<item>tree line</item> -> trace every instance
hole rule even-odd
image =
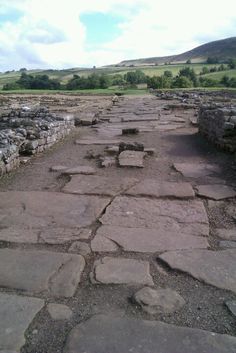
[[[142,71],[140,69],[129,71],[125,74],[115,74],[113,75],[92,73],[86,77],[74,74],[72,78],[65,84],[60,83],[60,81],[56,79],[52,79],[47,75],[36,75],[34,76],[23,71],[19,79],[14,82],[5,84],[2,90],[33,89],[62,90],[104,89],[105,89],[111,86],[118,86],[124,88],[136,88],[138,84],[146,83],[148,88],[157,89],[204,87],[224,86],[227,87],[236,87],[236,78],[230,78],[226,75],[220,80],[205,76],[206,75],[212,72],[223,71],[236,68],[236,60],[232,59],[227,66],[222,64],[217,67],[210,67],[204,66],[198,76],[194,69],[189,66],[183,67],[175,77],[171,70],[165,70],[163,74],[158,76],[149,77]]]

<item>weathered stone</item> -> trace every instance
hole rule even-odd
[[[223,239],[232,241],[236,241],[236,229],[216,229],[215,234],[219,237]]]
[[[90,138],[92,139],[84,139],[76,140],[76,142],[75,143],[79,145],[118,145],[120,144],[120,140],[108,140],[104,139],[100,140],[98,139],[94,139]]]
[[[236,293],[236,273],[235,269],[236,265],[236,249],[230,249],[228,250],[217,251],[205,250],[194,250],[190,251],[186,250],[168,252],[161,255],[159,257],[168,264],[171,268],[180,270],[184,272],[188,273],[194,277],[206,283],[222,289],[230,290]]]
[[[195,195],[192,187],[190,183],[163,182],[159,182],[154,179],[145,179],[134,186],[130,189],[125,192],[126,195],[139,196],[148,196],[160,198],[164,197],[183,198],[181,199],[189,198],[193,198]]]
[[[122,130],[122,135],[123,135],[138,134],[139,133],[139,129],[137,128],[125,128],[123,129]]]
[[[119,146],[109,146],[111,147],[107,147],[105,150],[106,153],[110,155],[117,155],[119,152]]]
[[[83,256],[85,256],[91,253],[91,251],[90,246],[86,243],[78,241],[77,241],[73,243],[68,250],[68,252],[75,253],[77,253]]]
[[[66,170],[67,168],[68,170],[68,167],[60,165],[55,165],[56,166],[52,166],[50,169],[50,171],[55,172],[61,172]]]
[[[91,240],[91,245],[92,251],[97,252],[115,252],[119,249],[118,247],[113,241],[106,237],[101,235],[101,237],[98,233],[92,241]]]
[[[236,193],[233,188],[226,185],[215,184],[213,185],[199,185],[196,187],[198,195],[204,197],[209,198],[215,200],[220,200],[230,198],[232,198],[236,196]]]
[[[235,221],[236,219],[236,205],[232,204],[231,204],[227,206],[225,210],[226,214],[233,218]]]
[[[67,306],[63,304],[50,303],[47,305],[47,309],[50,315],[53,320],[70,320],[73,314],[70,308]]]
[[[85,265],[83,257],[79,255],[44,251],[30,251],[6,249],[0,249],[0,286],[12,289],[17,289],[29,292],[40,293],[43,291],[47,291],[50,295],[57,296],[70,297],[74,295],[77,286],[80,281],[80,277]]]
[[[220,241],[219,243],[219,247],[224,248],[236,248],[236,241]]]
[[[0,193],[0,217],[1,223],[0,236],[0,240],[14,242],[25,242],[32,243],[43,242],[56,244],[63,243],[67,241],[80,239],[81,237],[79,228],[83,228],[92,224],[100,215],[110,201],[108,198],[100,198],[93,196],[82,196],[78,197],[74,195],[67,195],[62,193],[50,192],[37,192],[31,191],[29,192],[4,192]]]
[[[77,166],[79,167],[69,168],[63,171],[63,174],[72,175],[78,174],[91,175],[96,173],[94,172],[96,172],[94,168],[89,166]]]
[[[111,178],[99,176],[73,176],[70,181],[62,190],[67,193],[77,194],[84,195],[82,194],[92,195],[115,196],[126,190],[127,188],[131,187],[136,184],[138,180],[133,178],[125,178],[112,180]]]
[[[156,149],[154,148],[144,148],[144,152],[148,155],[153,156],[155,153],[156,155]]]
[[[141,228],[135,228],[112,226],[102,226],[97,232],[97,233],[91,244],[93,251],[105,252],[108,251],[118,251],[117,244],[125,251],[144,252],[144,253],[148,252],[152,253],[169,250],[175,250],[199,248],[209,248],[208,240],[204,237],[200,237],[189,234],[183,234],[180,232],[167,232],[159,229]]]
[[[173,233],[177,232],[185,234],[198,235],[209,235],[209,224],[207,214],[203,204],[201,201],[163,200],[155,200],[151,199],[120,196],[115,198],[113,202],[107,207],[106,212],[100,219],[101,223],[105,225],[120,226],[130,228],[146,228],[157,229],[160,231]]]
[[[106,157],[102,157],[101,160],[101,167],[107,168],[108,167],[116,166],[117,161],[115,157],[105,156]]]
[[[119,151],[120,153],[127,150],[130,151],[139,151],[143,152],[144,150],[144,145],[142,143],[134,142],[128,142],[130,143],[125,142],[121,142],[119,145]]]
[[[122,167],[134,167],[143,168],[144,166],[144,162],[145,152],[135,151],[131,151],[127,150],[120,153],[118,158],[119,160],[119,165]]]
[[[232,315],[236,317],[236,301],[234,300],[230,301],[225,302],[226,305],[232,314]]]
[[[37,313],[41,310],[44,305],[44,301],[40,299],[25,297],[11,294],[0,293],[0,353],[19,352],[21,348],[25,343],[25,338],[24,334],[29,325]]]
[[[149,263],[147,261],[143,261],[124,258],[117,258],[105,257],[94,264],[94,271],[93,273],[95,282],[103,284],[126,284],[133,285],[137,284],[150,285],[154,284],[151,276],[149,271],[150,271]]]
[[[156,289],[153,289],[149,287],[145,287],[134,294],[134,300],[141,306],[143,310],[150,314],[164,313],[167,314],[180,310],[185,303],[185,300],[175,291],[169,288],[165,289],[160,288]]]
[[[172,325],[157,321],[149,321],[130,318],[101,315],[92,316],[93,317],[75,327],[68,336],[65,348],[63,353],[78,353],[82,352],[93,353],[125,353],[129,352],[142,353],[235,353],[236,349],[236,338],[231,336],[218,334],[202,330]]]
[[[194,163],[196,164],[190,163],[174,163],[173,167],[185,177],[198,178],[210,175],[215,173],[219,173],[220,171],[220,169],[218,165],[210,164],[204,164]]]

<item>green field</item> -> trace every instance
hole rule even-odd
[[[221,78],[226,75],[227,76],[230,78],[236,78],[236,69],[232,69],[234,70],[229,70],[218,72],[216,72],[204,75],[204,77],[208,77],[214,79],[219,80],[223,79]]]
[[[73,76],[75,74],[86,77],[90,74],[94,72],[98,74],[104,73],[110,75],[119,74],[124,75],[129,71],[133,71],[139,69],[143,71],[146,75],[151,76],[160,76],[165,72],[163,71],[170,70],[175,77],[183,67],[189,66],[194,69],[197,74],[199,74],[203,66],[207,66],[208,68],[219,65],[199,64],[178,64],[174,65],[168,65],[150,66],[128,67],[105,67],[93,69],[83,68],[75,68],[60,70],[30,70],[26,73],[34,75],[40,74],[40,75],[44,74],[48,75],[51,79],[55,78],[59,80],[61,83],[66,84]],[[6,73],[0,73],[0,90],[4,84],[9,83],[15,82],[19,78],[21,74],[18,70],[14,72]],[[218,74],[222,75],[222,71]]]

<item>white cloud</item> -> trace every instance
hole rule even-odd
[[[44,67],[60,68],[67,67],[101,65],[115,63],[124,59],[175,54],[188,50],[209,40],[215,40],[235,35],[236,25],[236,6],[234,0],[225,0],[223,4],[217,5],[214,0],[191,2],[187,0],[170,0],[166,2],[158,0],[89,0],[85,1],[71,0],[0,0],[0,14],[8,13],[15,10],[23,12],[23,16],[13,24],[11,21],[0,24],[0,70],[14,69],[26,66],[27,68]],[[86,44],[86,28],[78,17],[85,12],[97,12],[117,14],[123,17],[124,21],[120,26],[121,33],[119,37],[108,43],[101,45],[100,49],[88,50]]]

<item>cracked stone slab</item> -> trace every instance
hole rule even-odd
[[[94,271],[91,275],[94,282],[102,284],[122,284],[135,285],[139,284],[146,285],[154,285],[150,272],[150,267],[149,262],[145,261],[123,258],[104,257],[104,258],[95,262],[94,267]]]
[[[158,229],[159,231],[175,233],[175,232],[194,235],[209,235],[209,223],[206,211],[202,201],[196,200],[157,200],[153,199],[118,196],[114,200],[107,208],[105,214],[100,219],[101,223],[104,225],[120,226],[128,228],[145,228]]]
[[[64,173],[62,174],[71,175],[81,174],[88,175],[92,175],[96,173],[94,172],[96,172],[94,168],[89,166],[77,166],[79,167],[68,168],[62,172]]]
[[[168,252],[161,255],[158,257],[168,264],[171,268],[179,270],[185,272],[189,274],[195,278],[206,283],[222,289],[230,290],[236,294],[236,249],[228,249],[226,250],[217,251],[205,250],[194,250],[190,251],[186,250],[173,252],[175,251]]]
[[[7,249],[0,249],[0,287],[3,287],[11,289],[17,289],[31,293],[37,294],[46,291],[50,295],[60,297],[69,297],[73,296],[80,281],[80,278],[85,266],[85,262],[83,257],[79,255],[54,252],[44,251],[31,251]]]
[[[192,187],[190,183],[164,182],[159,182],[154,179],[145,179],[130,189],[125,192],[126,195],[150,197],[154,197],[158,198],[165,197],[169,197],[185,199],[186,198],[194,198],[195,194]]]
[[[60,244],[69,241],[79,239],[83,237],[79,228],[84,228],[90,226],[101,214],[110,201],[108,198],[101,198],[93,196],[82,196],[68,195],[63,193],[34,191],[26,192],[19,192],[12,191],[0,193],[0,240],[4,241],[26,243],[43,243]]]
[[[120,153],[118,158],[120,167],[132,167],[143,168],[144,166],[144,158],[146,154],[145,152],[137,151],[126,150]]]
[[[174,163],[174,167],[176,171],[180,172],[184,177],[196,178],[203,177],[216,173],[220,173],[221,170],[219,166],[215,164],[210,164],[188,163]]]
[[[236,317],[236,300],[232,300],[230,301],[226,301],[225,304],[228,308],[232,315]]]
[[[71,181],[67,183],[63,189],[63,192],[68,193],[83,195],[93,195],[110,196],[112,197],[117,195],[136,184],[138,180],[134,178],[124,178],[112,180],[111,178],[99,176],[86,176],[80,175],[82,176],[72,176]]]
[[[103,252],[110,251],[114,252],[118,250],[117,244],[125,251],[141,252],[146,253],[153,253],[161,251],[174,250],[187,249],[200,248],[204,249],[209,247],[207,238],[193,235],[175,232],[168,232],[157,229],[143,228],[133,228],[113,226],[103,226],[99,228],[95,237],[91,243],[92,250],[96,252]]]
[[[234,189],[233,188],[226,185],[216,184],[211,184],[207,185],[200,185],[196,186],[197,192],[198,195],[204,197],[218,201],[221,200],[229,198],[232,198],[236,196],[236,193]]]
[[[75,143],[79,145],[120,145],[118,144],[122,141],[120,140],[110,140],[102,139],[100,140],[95,138],[91,139],[93,138],[89,139],[85,139],[77,140],[76,141]]]
[[[149,287],[145,287],[140,290],[134,294],[134,298],[135,302],[141,306],[143,310],[152,315],[152,314],[163,313],[167,314],[175,312],[181,309],[185,304],[185,300],[175,291],[169,288],[162,288],[154,289]]]
[[[24,334],[25,332],[37,313],[42,309],[44,305],[44,301],[40,299],[20,296],[11,294],[0,293],[0,352],[4,353],[11,352],[19,352],[21,348],[25,343],[25,338]]]
[[[95,316],[73,328],[68,337],[63,353],[78,353],[82,352],[91,353],[125,353],[129,352],[142,353],[235,353],[236,349],[236,338],[231,336],[214,333],[198,329],[177,326],[157,321],[149,321],[132,318],[118,317],[113,314],[107,315],[95,315]]]

